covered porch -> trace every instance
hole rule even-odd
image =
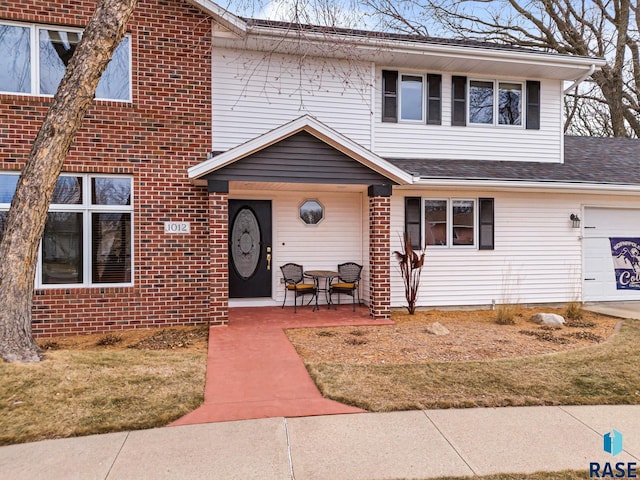
[[[194,184],[207,186],[209,198],[209,218],[211,263],[210,316],[212,325],[227,325],[229,307],[280,306],[286,293],[279,266],[291,262],[303,265],[305,270],[336,270],[339,263],[354,262],[363,266],[360,296],[373,319],[390,318],[390,200],[393,185],[410,183],[409,175],[309,116],[304,116],[277,129],[226,152],[219,154],[188,170]],[[326,303],[324,292],[319,292],[320,304]],[[293,314],[293,308],[284,308],[285,313]],[[350,303],[339,308],[352,310]],[[286,304],[294,305],[290,295]]]

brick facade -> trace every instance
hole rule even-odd
[[[128,27],[132,45],[132,103],[96,101],[89,111],[63,168],[64,172],[127,174],[133,176],[134,286],[106,288],[49,288],[35,291],[33,312],[33,331],[36,336],[103,331],[139,327],[200,324],[208,322],[213,312],[215,323],[225,315],[224,308],[210,301],[210,270],[209,201],[206,188],[193,186],[187,179],[187,168],[204,160],[211,146],[211,19],[183,1],[141,0]],[[0,99],[0,171],[16,171],[22,168],[51,99],[43,96],[1,94]],[[96,1],[54,2],[39,0],[10,0],[1,4],[0,19],[65,27],[84,27],[95,7]],[[164,233],[164,221],[184,221],[192,223],[189,235],[168,235]]]
[[[369,254],[370,276],[370,308],[371,316],[375,319],[386,319],[390,317],[391,284],[390,279],[390,264],[391,204],[389,196],[369,196]]]
[[[226,325],[228,321],[228,247],[228,193],[223,193],[214,192],[209,194],[209,201],[210,253],[210,325]]]

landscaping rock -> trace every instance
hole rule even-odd
[[[564,318],[560,315],[547,313],[538,313],[531,316],[531,321],[538,324],[557,325],[563,325],[565,322]]]
[[[425,332],[438,336],[446,335],[450,333],[448,329],[438,322],[435,322],[430,324],[426,327]]]

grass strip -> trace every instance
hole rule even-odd
[[[85,350],[63,350],[47,352],[45,361],[33,364],[14,364],[0,363],[0,445],[101,433],[150,428],[165,425],[198,407],[203,401],[206,361],[206,351],[144,351],[133,349],[107,351]]]

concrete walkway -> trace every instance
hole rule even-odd
[[[342,326],[391,325],[392,321],[372,320],[369,316],[369,308],[362,307],[353,312],[351,306],[344,305],[336,309],[327,309],[323,306],[320,311],[313,312],[310,307],[299,307],[297,315],[293,313],[293,308],[267,307],[245,308],[231,308],[229,315],[229,327],[214,327],[210,330],[204,404],[196,410],[176,421],[172,425],[185,425],[224,421],[278,417],[293,417],[334,414],[361,413],[363,410],[324,398],[309,375],[302,361],[284,333],[284,329],[291,328]]]
[[[587,406],[583,407],[535,407],[417,411],[289,418],[275,418],[173,427],[31,443],[0,448],[0,477],[13,480],[166,479],[311,480],[371,480],[395,478],[431,478],[439,476],[468,476],[504,472],[560,471],[565,469],[588,470],[590,462],[640,462],[640,406]],[[603,452],[603,434],[615,428],[624,435],[624,451],[615,457]]]

